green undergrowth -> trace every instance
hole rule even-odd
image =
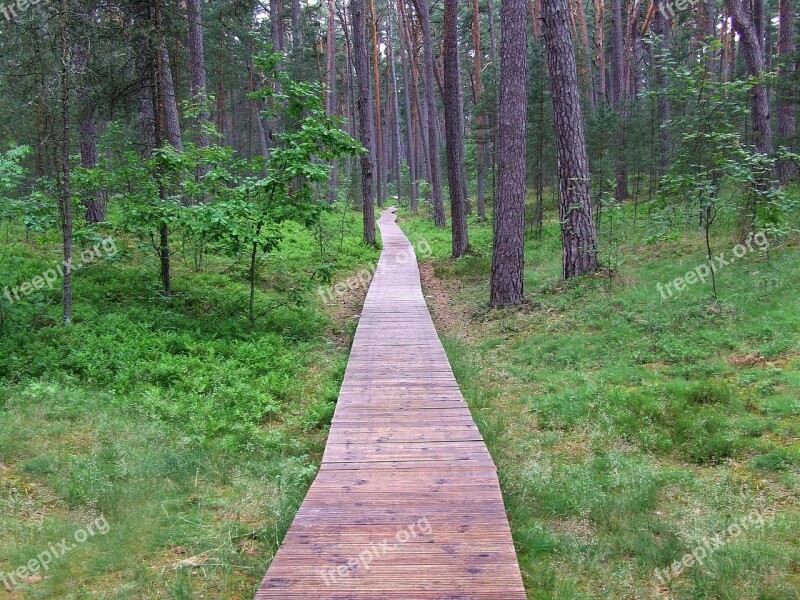
[[[314,272],[325,271],[334,281],[376,260],[378,251],[362,245],[359,214],[340,210],[325,215],[319,230],[309,230],[287,223],[284,242],[262,262],[255,327],[247,319],[248,286],[243,261],[210,255],[199,271],[187,254],[175,253],[174,298],[160,297],[156,264],[132,239],[115,239],[120,253],[75,273],[74,323],[66,328],[59,326],[58,290],[45,290],[5,308],[0,353],[0,573],[10,573],[103,515],[110,526],[107,534],[92,537],[42,571],[25,576],[11,598],[251,598],[317,470],[346,362],[348,329],[343,330],[323,312],[317,288],[331,283]],[[17,285],[58,261],[58,247],[53,239],[32,236],[26,241],[19,231],[2,230],[8,243],[0,254],[1,281]]]

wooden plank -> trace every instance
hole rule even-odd
[[[321,468],[265,577],[255,598],[354,600],[376,599],[519,600],[526,597],[494,464],[459,389],[423,298],[413,249],[396,224],[392,211],[385,211],[379,221],[384,249],[362,312],[332,424]]]

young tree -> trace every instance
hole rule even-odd
[[[501,7],[501,84],[499,130],[499,186],[494,218],[494,234],[490,301],[493,307],[500,307],[522,303],[524,288],[524,252],[526,176],[526,148],[528,61],[527,13],[525,0],[503,0]]]
[[[589,169],[573,42],[569,22],[566,0],[542,0],[542,13],[552,91],[558,160],[560,202],[559,206],[562,234],[563,256],[563,274],[566,279],[583,274],[595,272],[598,268],[597,241],[589,184]]]
[[[363,204],[364,232],[364,239],[367,244],[374,245],[376,241],[375,227],[373,158],[374,152],[372,137],[372,128],[373,118],[370,82],[370,73],[368,65],[367,34],[363,0],[351,0],[352,43],[358,90],[358,102],[359,130],[361,143],[366,150],[361,156],[361,169]]]
[[[466,213],[467,206],[465,165],[463,95],[458,48],[457,0],[444,0],[444,26],[443,55],[444,63],[444,100],[449,189],[451,208],[452,232],[452,256],[457,259],[465,254],[469,246]]]
[[[442,194],[441,171],[439,153],[439,121],[435,95],[435,61],[431,29],[429,0],[413,0],[421,25],[425,59],[424,68],[424,87],[425,103],[427,108],[428,158],[428,163],[430,170],[430,179],[432,198],[434,223],[438,227],[445,227],[446,221]]]

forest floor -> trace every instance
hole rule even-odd
[[[427,218],[402,212],[400,223],[413,243],[429,242],[434,257],[421,266],[424,291],[465,397],[496,462],[529,597],[568,600],[587,598],[799,598],[800,576],[800,256],[797,239],[771,240],[769,253],[756,250],[718,271],[719,300],[714,300],[709,283],[692,285],[665,300],[658,287],[703,264],[702,240],[690,231],[680,238],[638,240],[628,214],[617,215],[617,245],[602,240],[602,258],[616,270],[566,283],[560,280],[559,228],[553,219],[545,225],[543,242],[529,240],[526,250],[526,302],[520,309],[491,311],[487,308],[491,255],[491,226],[473,220],[470,225],[472,254],[456,261],[450,260],[449,229],[435,230]],[[715,241],[717,253],[736,247],[734,236],[722,232]]]
[[[429,242],[434,255],[421,266],[425,292],[461,387],[497,464],[526,585],[531,598],[796,598],[800,583],[800,261],[797,239],[773,240],[768,254],[756,249],[718,273],[720,300],[714,301],[707,281],[665,299],[657,288],[703,263],[702,242],[694,233],[666,237],[654,224],[629,226],[631,215],[620,211],[613,244],[603,237],[602,257],[615,270],[569,283],[561,282],[558,224],[549,219],[542,243],[531,239],[526,250],[526,304],[517,310],[488,310],[491,226],[471,221],[472,254],[455,262],[449,259],[449,229],[436,230],[427,219],[402,212],[401,224],[413,243]],[[0,576],[33,566],[7,598],[251,598],[317,471],[365,290],[352,276],[377,260],[377,252],[361,246],[359,214],[329,215],[318,238],[299,228],[288,231],[286,243],[265,261],[258,309],[266,314],[250,329],[246,319],[247,277],[241,265],[216,256],[198,273],[187,253],[176,255],[175,298],[165,302],[158,294],[157,267],[132,240],[119,240],[120,255],[76,274],[75,323],[68,329],[58,326],[58,290],[45,291],[4,310],[0,338]],[[2,229],[0,281],[27,281],[58,260],[58,240]],[[341,285],[323,307],[315,287],[299,305],[273,309],[298,294],[291,289],[320,263],[319,239]],[[734,237],[724,232],[714,238],[715,254],[735,247]]]
[[[306,279],[319,263],[319,241],[302,228],[289,228],[285,243],[265,260],[257,309],[265,314],[252,329],[247,323],[247,273],[235,260],[214,256],[199,274],[187,254],[175,254],[175,297],[168,301],[159,296],[157,264],[132,240],[117,240],[120,251],[116,259],[95,264],[75,275],[74,323],[68,328],[59,327],[58,287],[6,308],[0,342],[0,598],[99,598],[250,599],[253,595],[318,469],[365,290],[360,286],[332,296],[323,308],[316,284],[307,290],[301,303],[273,309],[299,295],[291,286]],[[2,230],[6,242],[0,252],[0,282],[25,281],[57,262],[59,246],[55,239]],[[378,252],[362,246],[359,214],[327,215],[324,225],[327,258],[336,263],[334,282],[377,260]],[[151,265],[150,271],[129,265]]]

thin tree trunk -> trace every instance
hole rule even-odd
[[[295,53],[301,52],[303,45],[303,41],[301,19],[301,0],[292,0],[292,47]]]
[[[283,19],[283,0],[270,0],[270,25],[273,49],[273,52],[279,53],[283,53],[285,48],[285,37]]]
[[[479,220],[485,220],[486,216],[485,203],[485,147],[484,138],[485,121],[481,104],[483,92],[482,77],[482,53],[480,29],[480,19],[479,0],[473,0],[472,39],[474,58],[473,64],[474,68],[474,98],[476,114],[476,160],[477,182],[477,208]]]
[[[261,116],[261,111],[258,99],[252,98],[249,99],[250,113],[250,123],[258,140],[260,155],[266,159],[269,154],[266,132]],[[255,78],[255,69],[251,58],[246,58],[246,68],[248,73],[249,83],[249,90],[252,95],[257,89]]]
[[[670,101],[665,92],[666,82],[663,71],[656,57],[650,56],[654,63],[655,75],[655,88],[659,91],[658,104],[658,132],[659,155],[658,175],[664,175],[670,163],[670,156],[672,152],[672,140],[669,128],[664,125],[671,120],[671,106]],[[654,0],[653,32],[662,38],[663,50],[668,52],[671,43],[669,27],[669,22],[666,15],[665,4],[666,0]]]
[[[499,186],[494,218],[494,235],[490,297],[492,306],[497,307],[521,304],[524,292],[524,253],[526,174],[526,150],[528,47],[527,19],[524,0],[503,0],[501,7],[501,67],[499,141],[500,166]]]
[[[543,16],[554,109],[560,194],[560,213],[563,249],[563,272],[565,279],[598,270],[597,239],[589,189],[589,168],[586,147],[583,116],[580,101],[577,72],[568,18],[566,0],[543,0]]]
[[[372,57],[375,128],[375,143],[376,161],[375,165],[377,192],[377,203],[380,208],[384,205],[385,197],[386,165],[384,158],[384,141],[382,121],[379,57],[379,47],[377,21],[374,0],[369,0],[370,22],[372,37]]]
[[[337,95],[336,86],[337,82],[336,73],[336,31],[335,27],[336,7],[336,0],[328,0],[328,13],[327,28],[326,51],[326,80],[327,90],[325,107],[327,116],[332,116],[336,114],[337,108]],[[332,204],[337,200],[339,183],[338,180],[338,166],[334,161],[331,165],[331,173],[329,183],[329,188],[328,201]]]
[[[96,108],[92,94],[87,82],[88,76],[89,49],[87,37],[80,37],[74,45],[73,60],[79,80],[76,91],[79,117],[80,145],[81,163],[84,168],[93,169],[98,166],[96,120]],[[85,200],[86,222],[92,224],[104,222],[107,218],[106,201],[106,194],[99,189],[93,192],[91,197]]]
[[[177,149],[180,144],[180,132],[176,122],[170,126],[170,121],[175,115],[170,114],[169,106],[175,104],[174,91],[171,95],[172,103],[168,91],[172,86],[172,80],[168,65],[168,58],[162,34],[162,30],[160,0],[155,0],[154,20],[156,33],[155,70],[153,79],[155,83],[154,104],[155,140],[156,148],[163,147],[165,139],[164,134],[165,124],[167,131],[167,136],[172,146]],[[169,239],[169,227],[166,220],[159,226],[159,254],[164,297],[172,297],[171,280],[171,251]],[[162,171],[159,178],[159,194],[161,201],[165,203],[167,199],[167,194]]]
[[[393,128],[395,161],[396,177],[398,200],[402,198],[402,143],[400,123],[400,108],[396,67],[396,59],[394,47],[394,28],[392,11],[390,7],[390,13],[388,18],[389,24],[389,34],[387,46],[387,50],[389,62],[389,75],[391,84],[391,88],[393,112],[393,118],[392,122]]]
[[[777,97],[777,122],[779,143],[794,152],[796,148],[796,108],[797,94],[795,84],[796,71],[794,33],[794,17],[793,8],[790,0],[780,0],[779,9],[779,30],[778,53],[780,62],[779,67],[779,85]],[[797,176],[797,167],[792,161],[784,159],[779,161],[777,167],[779,182],[784,185]]]
[[[607,96],[606,68],[605,47],[605,0],[594,0],[595,16],[595,37],[594,41],[595,49],[595,58],[597,71],[596,96],[597,100],[595,104],[598,105],[606,102]]]
[[[368,64],[367,37],[366,21],[364,11],[363,0],[351,0],[352,39],[354,60],[358,85],[358,102],[359,124],[361,143],[367,151],[362,154],[361,158],[364,230],[364,239],[367,244],[374,245],[376,241],[375,230],[373,164],[374,149],[372,139],[372,125],[374,121],[370,85],[370,77]]]
[[[210,118],[208,103],[207,81],[204,46],[204,40],[201,10],[201,0],[186,0],[191,78],[190,76],[191,104],[199,108],[197,123],[199,129],[197,145],[201,148],[209,147],[210,143],[209,136],[205,128]]]
[[[467,222],[467,201],[465,165],[463,95],[458,47],[457,0],[444,0],[444,32],[443,49],[444,71],[444,100],[449,189],[451,208],[452,234],[452,256],[457,259],[465,254],[469,246]]]
[[[741,0],[725,0],[730,14],[734,17],[735,29],[740,36],[743,53],[748,75],[752,77],[762,77],[765,71],[765,66],[763,46],[763,36],[759,34],[758,23],[759,18],[763,21],[763,17],[758,16],[758,11],[754,10],[754,16],[748,15]],[[751,121],[755,145],[760,153],[767,154],[772,154],[772,133],[770,121],[770,111],[768,91],[764,84],[760,84],[753,87],[750,93]]]
[[[164,111],[164,123],[166,131],[167,139],[172,146],[179,152],[183,151],[181,131],[177,99],[166,44],[162,43],[160,55],[159,82],[162,92],[162,100]]]
[[[62,114],[61,181],[62,186],[61,207],[64,268],[63,289],[63,308],[62,321],[65,326],[70,324],[72,319],[72,281],[71,266],[73,223],[71,189],[70,190],[71,176],[69,161],[70,151],[70,89],[69,72],[70,62],[67,23],[67,4],[65,0],[61,0],[60,4],[61,70],[61,109]]]
[[[628,189],[625,144],[626,113],[625,106],[626,102],[625,87],[623,20],[622,0],[612,0],[612,99],[617,113],[620,132],[619,142],[616,146],[615,175],[616,182],[615,189],[615,201],[620,202],[628,197]]]
[[[446,219],[442,194],[441,170],[439,152],[439,120],[435,97],[435,60],[431,30],[429,3],[428,0],[413,0],[418,14],[422,31],[425,60],[425,98],[427,109],[428,139],[429,153],[428,159],[430,168],[430,182],[432,189],[433,214],[434,224],[438,227],[445,227]]]
[[[411,86],[412,82],[409,72],[409,68],[406,50],[403,0],[399,0],[398,21],[400,43],[399,43],[403,82],[404,109],[406,129],[406,152],[409,169],[410,197],[410,210],[415,213],[418,208],[418,190],[417,186],[418,174],[417,156],[418,140],[417,133],[418,129],[416,112],[412,115]]]

